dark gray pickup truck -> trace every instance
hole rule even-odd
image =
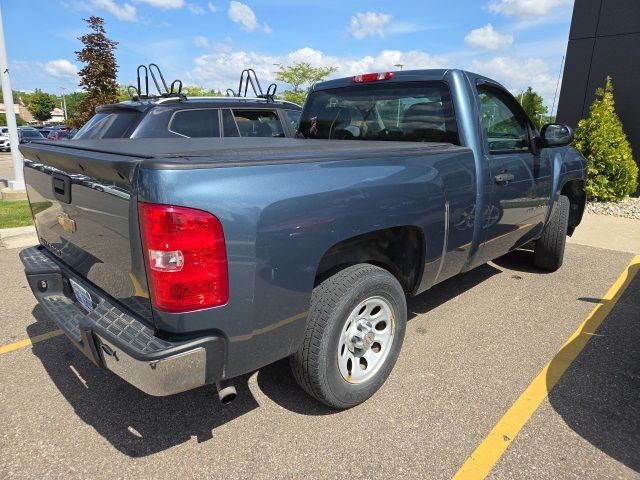
[[[151,395],[168,395],[216,382],[222,401],[234,397],[233,378],[289,356],[295,378],[308,393],[331,407],[348,408],[368,399],[387,379],[401,350],[407,317],[406,296],[422,294],[435,284],[533,242],[533,262],[541,269],[556,270],[562,263],[566,237],[580,223],[585,203],[585,161],[570,144],[572,129],[555,123],[537,131],[514,98],[498,82],[460,70],[428,70],[369,74],[318,84],[309,95],[296,139],[119,139],[64,141],[20,146],[25,159],[25,180],[41,245],[20,252],[29,283],[41,306],[91,360]]]

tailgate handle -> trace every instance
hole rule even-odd
[[[71,203],[71,179],[66,175],[55,173],[52,176],[52,185],[53,191],[55,198],[61,202],[69,204]]]

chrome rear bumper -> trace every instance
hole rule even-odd
[[[144,392],[157,397],[178,393],[220,380],[223,376],[225,341],[222,336],[209,335],[184,341],[174,341],[157,337],[151,328],[101,292],[67,269],[42,247],[31,247],[23,250],[20,254],[30,286],[39,303],[50,317],[82,352],[94,363],[109,370]],[[95,308],[88,312],[76,301],[68,279],[73,279],[90,293]]]

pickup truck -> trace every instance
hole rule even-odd
[[[88,358],[150,395],[169,395],[215,382],[222,402],[235,397],[232,379],[289,356],[294,378],[307,393],[333,408],[349,408],[366,400],[386,381],[401,351],[407,318],[406,296],[424,294],[435,284],[531,243],[533,264],[550,271],[562,265],[566,237],[579,225],[585,205],[585,161],[571,145],[572,129],[560,124],[547,125],[538,132],[513,96],[496,81],[461,70],[425,70],[368,74],[320,83],[313,88],[302,112],[297,138],[187,138],[74,140],[22,145],[25,178],[40,244],[20,252],[28,281],[41,306]]]

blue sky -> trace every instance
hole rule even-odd
[[[434,68],[465,68],[487,75],[503,83],[515,94],[530,85],[544,96],[547,104],[551,105],[562,58],[566,50],[573,0],[367,0],[323,0],[317,1],[265,0],[0,0],[14,90],[31,90],[37,88],[58,93],[62,85],[70,90],[77,89],[77,70],[82,67],[73,54],[82,47],[77,38],[87,30],[82,19],[94,14],[105,18],[108,37],[119,42],[116,57],[120,68],[118,81],[128,84],[135,82],[135,69],[138,64],[154,62],[160,65],[167,79],[181,78],[185,84],[195,84],[217,89],[236,88],[240,71],[248,67],[255,68],[263,82],[272,80],[277,63],[287,65],[297,61],[307,61],[315,65],[336,65],[340,70],[333,76],[343,76],[370,71],[395,70],[394,64],[403,64],[405,69]]]

